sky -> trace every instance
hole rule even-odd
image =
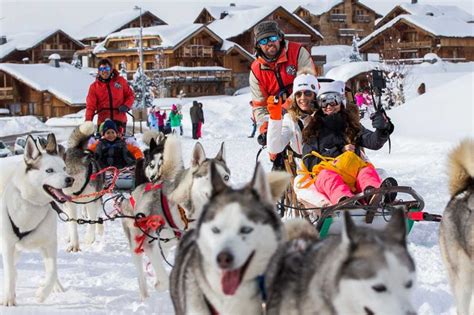
[[[225,6],[231,3],[241,4],[268,5],[283,4],[288,10],[294,10],[298,5],[307,3],[311,1],[278,0],[274,1],[266,0],[232,0],[196,1],[185,0],[163,1],[156,1],[144,0],[140,1],[94,0],[73,0],[51,1],[0,0],[0,28],[1,36],[31,30],[42,30],[54,28],[61,28],[68,32],[72,32],[109,12],[131,9],[136,5],[140,5],[145,9],[150,9],[158,16],[170,24],[180,23],[193,20],[205,5],[220,5]],[[471,0],[420,0],[419,3],[444,4],[457,5],[473,14],[474,9]],[[365,0],[364,2],[383,14],[387,12],[396,4],[409,1],[380,0]]]

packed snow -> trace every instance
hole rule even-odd
[[[80,253],[65,253],[67,226],[59,221],[58,228],[59,249],[58,260],[59,276],[67,291],[63,293],[53,293],[44,304],[36,304],[34,293],[44,274],[41,257],[36,252],[23,254],[18,264],[17,298],[18,306],[14,308],[0,307],[1,314],[130,314],[174,314],[168,293],[153,292],[146,301],[140,302],[136,274],[120,222],[115,221],[106,223],[104,237],[90,247],[83,245]],[[400,184],[413,187],[426,201],[426,211],[441,214],[449,198],[447,187],[446,154],[464,137],[474,137],[473,122],[473,96],[472,92],[473,74],[463,73],[457,80],[440,82],[435,89],[428,88],[427,93],[421,96],[412,95],[406,104],[388,112],[395,125],[395,132],[391,137],[392,145],[390,154],[387,145],[379,151],[369,151],[370,158],[375,165],[384,169],[398,180]],[[250,179],[259,147],[254,139],[247,138],[251,131],[250,95],[245,93],[237,96],[216,96],[195,98],[203,103],[205,119],[202,142],[208,155],[213,156],[217,153],[221,142],[225,141],[227,161],[232,172],[231,185],[240,186]],[[454,301],[448,284],[446,271],[442,263],[438,243],[438,223],[417,223],[409,236],[409,249],[416,262],[418,279],[412,300],[419,315],[444,314],[455,314]],[[196,141],[191,139],[191,128],[189,108],[194,98],[157,100],[156,104],[165,107],[174,103],[183,104],[184,124],[183,150],[185,163],[189,165],[191,150]],[[1,169],[21,161],[21,157],[17,156],[0,160]],[[57,119],[56,124],[73,119],[80,122],[81,113],[69,118]],[[260,158],[266,169],[271,169],[265,153]],[[364,124],[370,128],[370,120],[363,120]],[[17,128],[4,125],[0,129]],[[80,227],[81,236],[86,230]],[[64,130],[61,138],[67,138]],[[149,288],[153,278],[149,277]],[[0,282],[4,277],[2,272]]]

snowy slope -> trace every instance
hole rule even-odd
[[[139,301],[137,280],[126,242],[119,222],[108,222],[105,227],[105,237],[99,242],[88,248],[84,246],[82,252],[73,254],[64,252],[66,245],[65,238],[67,227],[60,221],[58,235],[60,241],[58,257],[59,276],[67,291],[63,293],[53,293],[43,305],[36,304],[34,293],[43,275],[43,265],[38,253],[23,254],[18,264],[17,299],[19,307],[6,309],[0,306],[0,314],[174,314],[168,294],[151,292],[151,297],[144,302]],[[411,186],[425,198],[427,212],[442,213],[449,198],[446,181],[446,154],[470,129],[472,137],[472,120],[464,119],[470,113],[472,119],[472,91],[467,87],[472,81],[472,74],[439,86],[437,90],[431,90],[425,95],[413,99],[404,106],[389,112],[396,126],[392,139],[392,151],[389,155],[387,146],[378,151],[368,151],[370,158],[376,166],[384,168],[402,184]],[[255,140],[246,137],[251,132],[249,94],[234,96],[201,97],[196,99],[204,104],[205,121],[202,142],[209,157],[216,154],[222,140],[226,143],[227,161],[232,172],[231,179],[232,185],[241,185],[250,179],[258,147]],[[420,315],[455,314],[452,296],[448,285],[446,273],[441,260],[438,243],[438,223],[418,223],[409,237],[409,248],[416,262],[418,275],[413,302]],[[181,102],[183,106],[184,124],[183,150],[186,164],[189,164],[191,149],[195,142],[190,136],[191,132],[189,107],[194,99],[167,99],[163,105]],[[0,163],[0,169],[4,169],[20,158],[5,158]],[[81,237],[86,229],[80,228]],[[270,167],[268,162],[264,162],[266,169]],[[148,283],[151,289],[152,280],[151,276]],[[443,111],[449,107],[449,115]],[[266,161],[266,153],[260,159]],[[363,121],[370,126],[371,121]],[[0,282],[4,274],[0,273]]]

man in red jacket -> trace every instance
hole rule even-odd
[[[257,59],[252,63],[249,81],[253,106],[253,113],[259,127],[259,133],[264,136],[267,130],[268,120],[267,102],[274,100],[272,96],[279,96],[279,101],[284,101],[292,92],[293,81],[296,76],[298,71],[305,69],[310,69],[314,72],[314,64],[309,53],[301,44],[285,40],[284,34],[280,29],[275,21],[264,21],[255,26],[254,30],[255,46]],[[258,141],[263,143],[262,137],[259,136]]]
[[[94,115],[98,113],[98,119],[97,124],[98,126],[108,118],[112,120],[117,124],[120,134],[125,131],[127,120],[127,111],[132,107],[134,100],[134,94],[132,90],[125,79],[119,75],[118,71],[114,69],[110,60],[106,59],[102,59],[99,63],[98,68],[98,74],[96,80],[91,85],[86,100],[86,108],[85,121],[92,121]]]

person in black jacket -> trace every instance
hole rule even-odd
[[[192,125],[192,135],[193,139],[198,139],[198,130],[200,119],[200,112],[202,112],[199,107],[199,103],[197,101],[193,101],[193,104],[191,108],[190,109],[190,113]]]
[[[318,93],[318,101],[319,107],[312,116],[310,121],[303,131],[303,153],[305,166],[310,171],[321,162],[320,158],[310,153],[314,151],[324,157],[336,158],[347,151],[352,151],[363,160],[365,156],[362,148],[377,150],[383,147],[395,127],[383,112],[376,112],[371,118],[375,131],[370,131],[360,124],[358,111],[355,105],[350,105],[346,108],[343,95],[344,89],[344,83],[339,80],[323,85]],[[372,164],[368,163],[359,169],[355,183],[352,188],[344,180],[340,173],[332,169],[323,169],[317,174],[315,183],[316,189],[326,197],[332,204],[336,204],[343,198],[351,197],[356,193],[361,192],[368,188],[378,188],[381,184],[381,180]]]

